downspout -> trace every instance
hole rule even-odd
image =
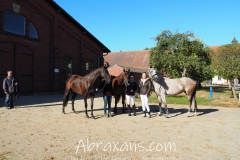
[[[105,56],[108,55],[108,51],[105,55],[98,56],[98,69],[100,66],[100,58]]]

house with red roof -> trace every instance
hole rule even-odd
[[[228,84],[228,80],[224,79],[221,77],[217,75],[215,75],[212,79],[212,84],[220,84],[224,85]],[[211,48],[215,53],[219,47],[220,46],[212,46],[208,47]],[[232,39],[231,43],[238,43],[238,42],[235,37],[234,35],[233,41]]]
[[[141,78],[141,74],[144,72],[148,72],[147,71],[149,67],[149,64],[150,50],[142,50],[138,51],[134,51],[118,52],[113,52],[104,57],[104,60],[108,62],[110,65],[109,69],[108,69],[110,74],[116,76],[117,76],[122,73],[122,72],[124,68],[129,69],[130,69],[130,74],[134,76],[136,81],[137,81]]]

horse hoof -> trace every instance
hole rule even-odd
[[[92,118],[93,119],[95,120],[96,119],[93,115]]]
[[[87,118],[89,118],[88,114],[86,117]]]
[[[136,113],[133,115],[136,116]]]
[[[130,114],[128,114],[128,116],[133,116]]]
[[[62,112],[62,114],[65,114],[65,112]]]

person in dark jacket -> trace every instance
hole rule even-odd
[[[111,112],[111,106],[112,96],[114,96],[112,86],[111,84],[113,77],[111,77],[111,82],[107,84],[106,84],[104,79],[100,84],[98,88],[96,88],[96,91],[103,89],[103,93],[104,107],[104,116],[107,117],[112,117]],[[107,110],[106,108],[108,104],[108,115],[106,111]]]
[[[13,103],[13,99],[14,95],[16,92],[16,90],[18,83],[17,83],[12,75],[12,71],[8,71],[7,74],[8,75],[3,81],[3,88],[4,92],[6,95],[5,104],[5,108],[6,106],[9,110],[10,109],[14,108]]]
[[[148,113],[148,118],[150,118],[151,117],[150,110],[148,103],[148,99],[150,95],[150,93],[152,89],[152,83],[150,79],[148,78],[147,77],[146,72],[144,72],[142,73],[142,77],[139,81],[139,93],[138,97],[140,94],[142,104],[143,116],[144,117],[146,117],[146,113]]]
[[[126,93],[126,99],[128,107],[129,112],[129,116],[131,116],[130,111],[130,101],[133,108],[134,112],[134,116],[136,116],[135,107],[135,93],[137,89],[137,84],[134,79],[134,76],[131,76],[129,81],[128,82]]]

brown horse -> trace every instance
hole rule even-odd
[[[87,118],[89,118],[87,111],[87,98],[89,94],[91,97],[91,114],[92,118],[96,118],[93,115],[93,103],[95,95],[95,90],[94,83],[98,77],[101,77],[105,79],[106,80],[105,83],[110,83],[110,76],[109,74],[106,66],[104,66],[93,71],[85,76],[82,77],[77,75],[73,75],[69,77],[66,81],[65,92],[63,99],[63,105],[62,112],[64,115],[65,111],[65,106],[66,106],[68,101],[70,89],[73,93],[72,98],[72,111],[76,113],[75,109],[74,108],[74,102],[77,95],[78,94],[82,94],[84,99],[85,107],[85,113]]]
[[[117,114],[117,104],[119,101],[122,95],[122,104],[123,106],[122,113],[125,113],[125,97],[126,87],[128,83],[128,78],[130,70],[131,69],[125,70],[127,69],[123,69],[123,72],[118,76],[113,79],[112,82],[113,91],[115,96],[115,104],[114,113]]]

